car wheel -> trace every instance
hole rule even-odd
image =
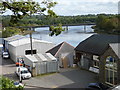
[[[23,80],[26,78],[22,77],[22,81]]]

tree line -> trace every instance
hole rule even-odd
[[[47,16],[41,15],[35,15],[24,17],[23,19],[19,20],[17,24],[15,25],[18,26],[30,26],[45,25],[59,25],[57,24],[67,25],[67,24],[71,25],[69,24],[78,25],[82,23],[95,23],[97,18],[97,15],[88,14],[90,15],[85,15],[71,16],[59,16],[52,18],[54,17],[50,17],[48,18]],[[2,22],[4,27],[11,26],[12,26],[12,22],[11,24],[10,19],[11,18],[8,14],[7,16],[3,16],[2,18]]]
[[[16,23],[16,26],[38,26],[51,25],[55,26],[54,25],[62,24],[60,25],[77,25],[87,23],[85,24],[90,23],[94,23],[97,25],[93,26],[93,29],[95,29],[95,32],[100,33],[116,34],[119,34],[120,32],[119,22],[120,20],[120,15],[108,14],[96,14],[98,15],[91,14],[87,14],[89,15],[85,15],[71,16],[59,16],[52,18],[54,17],[50,17],[48,18],[47,16],[43,15],[35,15],[27,16],[22,19],[17,22],[19,23]],[[11,16],[9,15],[5,15],[7,16],[2,16],[2,24],[4,27],[8,27],[12,26],[12,23],[10,21]]]
[[[102,14],[98,15],[98,16],[96,20],[96,26],[92,27],[95,29],[95,32],[100,33],[114,34],[120,34],[120,15],[119,14],[117,15],[111,15]]]

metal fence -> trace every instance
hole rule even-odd
[[[58,72],[59,70],[58,61],[47,61],[45,62],[40,62],[36,63],[36,71],[37,75],[49,73]]]

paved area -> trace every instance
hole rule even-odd
[[[32,78],[28,80],[25,80],[22,82],[27,84],[25,85],[37,86],[49,88],[85,88],[89,83],[93,82],[97,82],[97,79],[96,74],[83,70],[77,69],[63,69],[59,72],[61,73],[57,73],[49,75],[43,76],[39,76]]]
[[[26,80],[23,80],[23,82],[26,86],[26,88],[37,88],[37,86],[39,90],[39,87],[48,88],[83,88],[87,86],[89,82],[90,83],[93,82],[97,82],[97,79],[96,74],[83,70],[78,69],[80,68],[74,69],[70,69],[71,68],[67,69],[62,69],[61,68],[60,73],[57,73],[46,75],[34,77],[31,78]],[[17,81],[19,80],[15,73],[16,66],[15,65],[13,61],[9,59],[2,59],[0,55],[0,68],[2,71],[1,70],[0,75],[5,75],[3,76],[9,77],[9,78],[14,80]]]
[[[12,60],[8,59],[3,59],[0,55],[0,72],[1,70],[0,75],[2,75],[8,77],[11,79],[15,80],[16,82],[18,79],[18,78],[15,73],[16,68],[15,64]]]

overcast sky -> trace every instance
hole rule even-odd
[[[118,3],[120,0],[54,0],[52,1],[57,1],[58,3],[54,8],[53,10],[59,15],[63,15],[65,16],[72,15],[70,16],[76,15],[91,14],[98,14],[102,13],[111,14],[118,14]],[[33,0],[38,2],[42,0]]]
[[[89,14],[98,14],[102,13],[113,14],[117,14],[118,12],[118,4],[119,0],[53,0],[55,1],[59,2],[58,3],[54,9],[58,15],[74,15]]]

